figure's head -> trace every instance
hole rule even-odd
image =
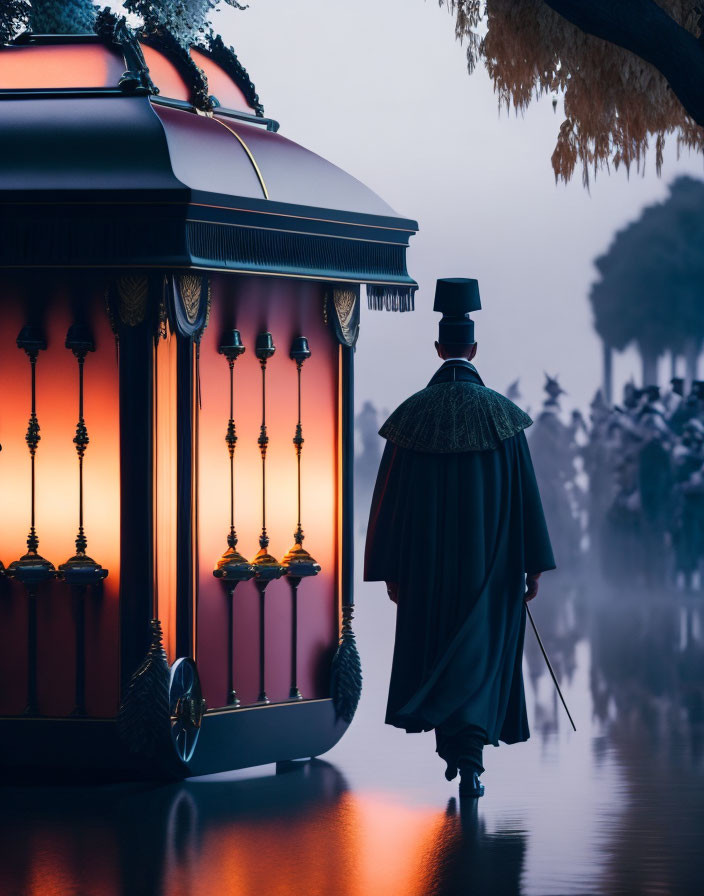
[[[463,358],[470,361],[475,357],[477,350],[477,342],[467,343],[458,343],[442,342],[436,341],[434,344],[439,357],[444,360],[452,358]]]
[[[469,318],[469,313],[481,309],[481,304],[477,280],[463,278],[447,278],[437,280],[434,308],[435,312],[441,312],[443,316],[439,325],[439,337],[435,344],[438,355],[443,359],[458,358],[473,359],[477,350],[477,344],[474,338],[474,322]]]

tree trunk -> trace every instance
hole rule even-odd
[[[603,356],[603,398],[608,405],[611,405],[613,398],[613,349],[605,340],[602,344]]]
[[[685,394],[689,393],[693,380],[698,379],[698,363],[701,344],[696,338],[691,338],[687,340],[685,347],[685,365],[686,369],[685,378]]]
[[[673,379],[677,377],[678,361],[678,355],[674,350],[670,350],[670,378]]]
[[[704,126],[704,48],[692,34],[680,25],[653,0],[544,0],[550,8],[585,32],[628,50],[655,67],[665,78],[687,113],[699,126]]]

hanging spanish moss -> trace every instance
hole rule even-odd
[[[29,21],[31,31],[36,34],[72,34],[93,33],[97,9],[92,0],[32,0]]]

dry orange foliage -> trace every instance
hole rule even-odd
[[[532,100],[547,92],[563,94],[565,119],[561,125],[551,163],[557,180],[569,181],[580,164],[585,187],[601,168],[624,166],[642,171],[647,151],[654,142],[656,170],[660,174],[666,137],[673,136],[678,147],[704,151],[704,131],[690,119],[658,70],[634,54],[585,33],[548,7],[542,0],[439,0],[440,6],[447,6],[454,16],[456,37],[466,45],[469,74],[482,60],[494,84],[501,108],[524,111]],[[701,0],[658,0],[660,6],[697,37]]]

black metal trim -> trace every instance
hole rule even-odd
[[[331,749],[347,730],[347,723],[336,718],[331,699],[296,701],[260,706],[225,709],[204,714],[198,747],[188,765],[158,761],[149,764],[130,754],[119,738],[116,719],[52,718],[37,719],[18,717],[0,718],[0,763],[5,770],[26,769],[35,780],[40,769],[58,769],[77,772],[83,781],[88,773],[101,773],[123,778],[157,778],[201,775],[264,764],[319,756]]]
[[[34,208],[31,217],[25,208],[16,206],[16,215],[6,205],[0,223],[0,268],[65,267],[142,267],[195,268],[329,280],[416,286],[406,267],[406,233],[356,228],[346,224],[257,215],[257,224],[275,223],[279,229],[220,223],[216,220],[183,220],[187,205],[155,206],[96,207],[89,205],[65,210],[48,206]],[[198,209],[201,214],[252,220],[252,214],[213,209]],[[310,233],[315,226],[324,233]]]
[[[189,318],[182,292],[182,285],[179,281],[179,273],[173,272],[167,278],[167,311],[174,330],[182,336],[198,340],[206,325],[209,312],[208,303],[208,278],[206,274],[191,274],[190,277],[197,276],[200,281],[200,295],[197,309],[193,319]]]
[[[150,621],[152,614],[153,570],[153,509],[152,392],[154,353],[152,311],[148,308],[145,319],[136,326],[118,324],[119,348],[120,420],[120,548],[121,552],[120,575],[120,674],[122,694],[143,659],[150,645]]]
[[[341,585],[341,601],[343,606],[352,606],[354,602],[354,431],[354,348],[347,346],[339,346],[342,353],[342,406],[341,410],[342,424],[342,558]]]
[[[117,87],[78,87],[74,88],[33,88],[11,89],[0,89],[0,100],[35,99],[65,99],[125,97],[125,92]]]
[[[189,52],[166,27],[159,26],[147,32],[144,28],[139,35],[139,42],[162,53],[176,68],[190,92],[193,105],[197,108],[204,111],[211,111],[214,106],[213,100],[209,94],[208,81],[205,73],[192,58]]]
[[[278,132],[280,126],[279,122],[271,118],[241,111],[218,105],[216,108],[218,116],[223,116],[229,118],[240,120],[246,123],[261,126],[265,126],[267,131],[274,132]],[[153,104],[165,106],[183,111],[196,112],[196,107],[192,104],[186,101],[173,99],[159,95],[151,98]]]
[[[192,47],[207,56],[230,77],[233,82],[242,92],[246,100],[255,113],[260,118],[264,116],[264,108],[260,100],[255,87],[247,71],[239,59],[234,49],[226,45],[220,35],[210,34],[207,45],[196,45]]]
[[[24,46],[32,44],[45,45],[70,44],[80,43],[83,44],[96,44],[105,42],[96,34],[89,32],[78,34],[41,34],[26,30],[19,35],[8,45],[11,46],[15,45]]]
[[[194,338],[176,334],[177,344],[176,374],[178,399],[177,414],[177,493],[176,580],[176,657],[193,657],[193,652],[195,617],[194,612],[194,562],[194,440],[194,392],[195,388],[194,367]]]
[[[254,227],[224,226],[209,222],[188,220],[186,224],[186,238],[188,254],[193,264],[262,272],[321,275],[333,279],[337,277],[357,280],[363,282],[383,280],[407,284],[414,283],[408,274],[406,266],[406,247],[402,244],[382,242]]]

